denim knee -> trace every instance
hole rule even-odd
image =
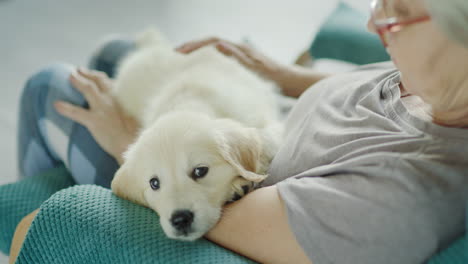
[[[20,136],[20,144],[26,144],[29,137],[40,136],[48,148],[52,148],[53,144],[48,142],[49,140],[48,130],[53,126],[54,130],[60,130],[63,135],[67,136],[71,134],[75,125],[74,121],[62,115],[55,110],[54,103],[57,101],[64,101],[85,108],[89,107],[85,99],[81,93],[74,88],[69,80],[69,76],[73,72],[75,67],[69,64],[61,63],[55,63],[44,68],[33,75],[29,78],[22,92],[20,106],[19,124],[23,131],[19,131]],[[36,135],[30,134],[33,132],[28,132],[32,127],[37,127]],[[53,158],[58,158],[59,154],[52,153]]]
[[[111,78],[115,77],[116,73],[116,69],[118,64],[130,51],[134,50],[136,46],[134,39],[121,36],[116,35],[112,36],[109,36],[102,40],[98,48],[93,54],[89,64],[89,68],[105,72]]]
[[[20,172],[20,176],[31,176],[47,168],[51,168],[60,163],[61,158],[51,144],[47,130],[48,124],[53,123],[66,134],[71,130],[73,122],[57,113],[53,108],[53,101],[59,98],[65,99],[71,96],[58,96],[65,94],[67,90],[73,89],[68,80],[70,74],[73,70],[73,66],[66,64],[58,63],[48,66],[34,74],[28,79],[22,91],[19,107],[17,139],[18,155],[18,167]]]
[[[38,71],[29,78],[22,92],[20,106],[25,103],[37,103],[42,104],[43,107],[47,108],[51,108],[54,101],[57,100],[64,100],[74,104],[83,106],[86,102],[81,93],[72,86],[69,80],[70,74],[74,71],[76,67],[70,64],[62,63],[54,63]]]
[[[56,63],[45,67],[34,74],[28,79],[24,88],[22,92],[22,97],[35,98],[40,91],[46,89],[51,85],[53,81],[58,81],[61,83],[67,82],[71,73],[72,73],[75,67],[69,64],[61,63]],[[59,88],[63,86],[58,85],[54,85],[54,87]]]

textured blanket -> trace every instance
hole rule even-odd
[[[248,263],[254,263],[247,259],[229,250],[223,248],[205,239],[201,239],[194,242],[185,242],[168,239],[160,226],[158,215],[150,209],[142,207],[117,197],[108,189],[92,185],[82,185],[66,189],[55,194],[43,204],[28,233],[16,263],[179,263],[223,263],[227,264]]]

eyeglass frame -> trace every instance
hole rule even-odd
[[[371,1],[371,20],[384,46],[387,47],[388,45],[386,34],[391,33],[395,33],[401,31],[405,27],[415,24],[425,22],[431,20],[431,15],[426,15],[416,18],[405,21],[398,21],[398,18],[394,17],[388,18],[384,20],[379,21],[375,18],[376,4],[377,0]]]

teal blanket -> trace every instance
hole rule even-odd
[[[34,220],[23,245],[17,263],[164,263],[223,263],[227,264],[248,263],[255,263],[229,250],[223,248],[205,239],[201,239],[194,242],[185,242],[168,239],[160,226],[158,215],[151,210],[117,197],[108,189],[92,185],[82,185],[66,189],[55,194],[40,207],[40,211]]]
[[[41,206],[41,204],[57,191],[75,184],[64,165],[47,171],[34,177],[27,178],[11,184],[0,186],[0,251],[6,254],[9,253],[11,241],[13,237],[16,226],[21,220],[24,217]]]

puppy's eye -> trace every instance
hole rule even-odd
[[[150,183],[151,188],[154,190],[158,190],[160,187],[160,183],[158,178],[152,178],[149,183]]]
[[[202,167],[198,167],[193,170],[192,173],[191,177],[194,179],[198,179],[203,177],[208,173],[209,169],[209,168],[205,166],[200,166]]]

